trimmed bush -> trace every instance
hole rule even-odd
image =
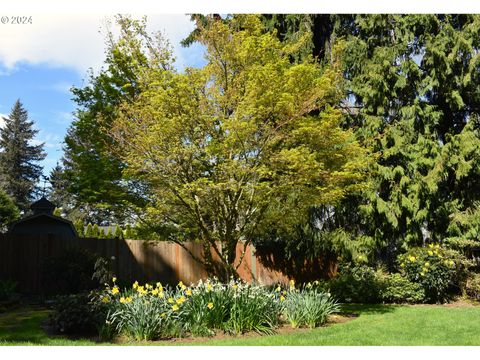
[[[385,285],[382,287],[381,298],[385,303],[421,303],[425,301],[425,294],[424,290],[420,284],[411,282],[404,276],[397,273],[385,275],[384,280]]]
[[[97,333],[99,329],[103,324],[105,320],[105,315],[101,308],[92,304],[90,300],[90,295],[86,293],[71,295],[57,297],[53,309],[54,311],[49,319],[50,323],[57,332],[64,334],[90,334]]]

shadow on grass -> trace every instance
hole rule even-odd
[[[46,332],[44,326],[51,311],[41,307],[24,307],[19,309],[14,309],[0,314],[0,345],[70,345],[74,344],[70,338],[62,335],[54,335]],[[80,339],[79,345],[96,342],[88,337],[87,337]]]
[[[402,305],[384,304],[341,304],[341,313],[348,315],[350,314],[357,315],[365,315],[382,314],[391,313],[402,307]]]

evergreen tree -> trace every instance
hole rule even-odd
[[[12,109],[9,117],[4,119],[5,123],[4,127],[0,129],[0,185],[13,200],[21,210],[26,211],[30,203],[38,193],[37,183],[42,173],[42,167],[37,163],[44,159],[46,155],[43,149],[43,144],[35,145],[32,143],[38,131],[33,128],[34,123],[28,119],[28,112],[24,108],[20,100],[17,100]]]
[[[91,223],[88,223],[85,233],[85,237],[87,238],[91,238],[95,237],[93,227]]]
[[[118,224],[115,227],[115,231],[113,235],[113,237],[120,239],[123,239],[123,232]]]
[[[94,224],[92,231],[92,237],[99,238],[100,236],[100,230],[98,224]]]
[[[79,219],[74,223],[74,225],[75,227],[79,237],[86,237],[85,234],[85,228],[83,220]]]
[[[53,202],[56,206],[62,209],[62,211],[68,215],[72,209],[72,205],[70,201],[70,195],[67,190],[68,186],[68,183],[64,175],[64,169],[58,162],[55,167],[51,171],[49,175],[48,180],[50,184],[48,195],[49,200]]]

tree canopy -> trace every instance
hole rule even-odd
[[[333,106],[342,94],[338,64],[322,68],[310,56],[297,63],[290,62],[290,56],[300,44],[284,44],[271,32],[265,32],[258,16],[237,16],[230,22],[208,21],[199,39],[206,47],[208,65],[199,69],[187,69],[183,74],[167,69],[146,69],[142,81],[144,91],[132,102],[125,103],[115,123],[113,134],[130,176],[136,177],[149,186],[147,214],[151,222],[171,240],[182,244],[186,240],[202,241],[207,267],[214,265],[211,250],[220,261],[225,275],[235,274],[236,246],[241,239],[248,243],[259,229],[274,226],[287,228],[305,214],[311,205],[336,203],[347,193],[366,186],[364,182],[365,169],[368,163],[368,153],[354,138],[353,132],[340,127],[342,113]]]

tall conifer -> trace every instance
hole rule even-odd
[[[5,126],[0,129],[0,185],[5,191],[15,202],[20,209],[27,210],[29,203],[36,197],[38,190],[37,184],[42,172],[42,167],[37,163],[44,159],[46,155],[43,149],[43,144],[34,144],[33,141],[38,132],[34,127],[34,122],[29,120],[27,111],[18,99],[12,109],[8,118],[4,118]]]

